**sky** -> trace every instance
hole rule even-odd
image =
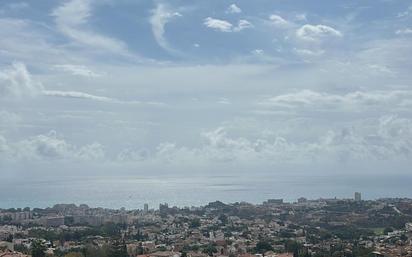
[[[412,0],[325,1],[251,0],[230,1],[222,0],[197,1],[103,0],[32,1],[0,0],[0,169],[4,176],[54,174],[96,174],[151,173],[189,174],[213,172],[221,173],[304,172],[321,174],[340,173],[409,173],[412,162]]]

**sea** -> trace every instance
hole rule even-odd
[[[222,175],[216,174],[176,175],[165,174],[159,175],[97,175],[87,176],[83,175],[49,176],[13,176],[0,179],[0,208],[36,207],[43,208],[59,203],[87,204],[91,207],[142,209],[146,202],[150,208],[156,209],[160,203],[167,203],[171,206],[188,207],[205,205],[210,202],[218,200],[227,203],[241,202],[260,203],[268,199],[281,198],[288,202],[296,201],[300,197],[305,197],[309,199],[328,198],[353,198],[354,192],[362,192],[362,199],[374,199],[390,197],[407,197],[412,198],[412,174],[365,175],[357,174],[348,175],[342,174],[321,175],[271,174]]]

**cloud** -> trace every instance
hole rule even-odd
[[[296,20],[299,21],[305,21],[307,20],[307,16],[306,13],[299,13],[301,14],[296,14],[295,17]]]
[[[252,54],[257,55],[263,55],[264,54],[264,50],[262,49],[255,49],[251,51]]]
[[[164,4],[158,4],[156,8],[152,11],[152,15],[150,18],[150,23],[152,27],[152,32],[156,41],[160,47],[161,47],[165,50],[171,53],[177,53],[177,51],[170,46],[164,35],[165,33],[165,28],[166,24],[173,20],[174,18],[183,16],[178,12],[173,12],[169,10],[168,9]]]
[[[296,35],[299,39],[307,41],[317,41],[323,38],[328,37],[343,37],[343,34],[339,31],[331,27],[324,25],[315,25],[305,24],[296,31]]]
[[[0,96],[7,97],[7,96],[20,98],[27,97],[33,97],[43,95],[49,96],[64,97],[87,99],[92,100],[109,102],[114,100],[110,98],[98,96],[93,95],[81,92],[71,91],[62,91],[46,90],[41,83],[37,82],[33,80],[31,75],[23,63],[13,63],[11,67],[0,72]]]
[[[11,112],[4,110],[0,110],[0,128],[3,127],[13,127],[17,124],[21,122],[22,120],[21,116],[13,112]]]
[[[91,47],[124,55],[129,56],[130,54],[125,43],[119,40],[96,33],[91,30],[84,29],[92,13],[91,6],[91,0],[73,0],[66,2],[57,8],[53,10],[52,14],[55,18],[56,25],[60,32],[73,40],[77,43]]]
[[[243,19],[239,20],[239,21],[237,26],[233,28],[233,32],[234,31],[236,32],[241,31],[245,29],[252,28],[254,27],[253,24],[252,25],[249,21]]]
[[[59,65],[55,65],[54,67],[59,70],[65,71],[77,76],[87,77],[94,78],[99,77],[102,75],[93,71],[87,67],[83,65],[82,65],[63,64]]]
[[[407,8],[408,9],[403,12],[398,13],[397,16],[398,18],[402,18],[407,17],[412,13],[412,5],[411,5]]]
[[[116,102],[117,100],[110,98],[102,96],[98,96],[82,92],[72,91],[62,91],[48,90],[44,90],[43,93],[46,96],[61,97],[70,98],[74,98],[90,100],[106,102]]]
[[[219,101],[217,103],[221,104],[225,104],[226,105],[231,104],[231,102],[228,98],[222,97],[218,100]]]
[[[9,152],[9,148],[8,143],[5,137],[1,135],[0,136],[0,157],[5,156],[7,156]]]
[[[239,32],[245,29],[252,28],[253,28],[253,24],[246,20],[242,19],[238,21],[238,25],[236,26],[235,26],[231,23],[225,20],[216,19],[209,17],[207,17],[204,21],[204,25],[209,28],[222,32]]]
[[[401,29],[396,31],[395,34],[400,35],[411,35],[412,33],[412,28],[408,28],[404,29]]]
[[[334,94],[309,90],[301,90],[301,91],[279,95],[263,100],[260,105],[271,107],[276,107],[313,111],[324,111],[324,112],[340,110],[340,111],[359,112],[367,110],[388,110],[388,106],[391,109],[406,109],[411,107],[412,101],[412,91],[408,90],[392,90],[370,91],[365,92],[361,91],[357,91],[344,94]]]
[[[0,71],[0,96],[7,97],[24,97],[26,96],[33,97],[40,94],[44,87],[39,83],[33,81],[30,74],[27,70],[25,65],[21,63],[16,62],[8,69],[3,70],[5,71]]]
[[[382,116],[370,121],[361,123],[356,127],[331,129],[319,134],[313,139],[301,141],[278,135],[271,139],[265,138],[262,133],[257,139],[251,139],[246,137],[230,135],[230,127],[221,127],[202,133],[203,143],[200,147],[192,147],[180,146],[175,143],[160,143],[152,154],[145,151],[128,151],[127,158],[123,158],[122,161],[151,162],[161,163],[194,164],[227,163],[231,162],[240,163],[249,163],[280,164],[291,163],[295,164],[326,163],[330,162],[337,163],[356,161],[408,160],[412,153],[412,120],[391,116]]]
[[[326,52],[323,50],[319,50],[303,49],[295,48],[294,51],[298,54],[304,56],[309,56],[307,57],[314,56],[320,56],[324,54]]]
[[[38,135],[30,138],[15,142],[7,142],[4,138],[0,137],[0,149],[3,153],[3,158],[5,155],[8,159],[16,161],[23,160],[43,160],[47,161],[54,160],[81,160],[85,161],[100,160],[104,160],[105,153],[104,148],[100,143],[94,143],[82,146],[76,146],[69,143],[65,140],[57,135],[56,131],[51,131],[44,135]]]
[[[232,4],[227,8],[226,13],[233,14],[237,14],[242,12],[241,8],[239,8],[236,4]]]
[[[279,28],[285,28],[289,26],[290,24],[290,23],[280,16],[274,14],[269,16],[269,21],[270,19],[271,24]]]
[[[204,25],[209,28],[219,31],[224,32],[231,32],[232,30],[233,25],[229,22],[224,20],[216,19],[209,17],[208,17],[204,19]]]
[[[11,3],[6,5],[6,9],[13,10],[13,11],[25,9],[29,7],[30,5],[26,2],[13,2],[15,3]]]
[[[152,106],[163,107],[167,105],[161,102],[157,102],[149,101],[150,102],[134,100],[128,101],[121,100],[104,96],[100,96],[77,91],[67,91],[49,90],[45,90],[41,93],[45,96],[54,97],[68,98],[79,99],[95,101],[110,103],[122,104],[143,105]]]
[[[11,67],[0,72],[0,97],[10,97],[20,99],[26,97],[31,97],[44,96],[53,97],[72,98],[88,100],[124,104],[142,104],[156,106],[163,106],[163,103],[155,102],[128,101],[124,101],[108,97],[95,95],[83,92],[75,91],[47,90],[40,82],[33,80],[31,75],[23,63],[13,63]]]

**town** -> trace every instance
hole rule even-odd
[[[281,199],[270,199],[260,204],[240,202],[230,204],[216,201],[201,207],[169,207],[167,203],[161,205],[156,209],[150,209],[147,203],[142,210],[92,208],[84,204],[78,206],[74,204],[58,204],[50,208],[24,208],[0,209],[0,257],[33,257],[54,256],[77,257],[222,257],[321,257],[412,256],[412,199],[402,198],[387,198],[375,200],[361,200],[361,193],[355,193],[354,199],[322,199],[310,200],[303,197],[292,203],[285,202]]]

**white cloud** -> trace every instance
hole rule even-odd
[[[51,12],[53,17],[54,15],[57,27],[63,34],[72,39],[77,43],[91,47],[129,56],[130,54],[125,43],[119,40],[96,33],[91,30],[84,30],[91,15],[91,0],[70,0],[72,1],[66,2]]]
[[[43,95],[46,96],[59,97],[74,98],[98,101],[106,102],[121,103],[137,103],[141,104],[142,103],[137,101],[127,102],[121,101],[107,97],[94,95],[82,92],[74,91],[69,91],[49,90],[45,89],[41,83],[34,80],[24,64],[22,63],[13,63],[11,67],[0,72],[0,96],[7,97],[21,98],[28,97],[34,97]],[[63,67],[67,68],[66,66]]]
[[[8,143],[5,137],[1,135],[0,136],[0,157],[3,156],[4,156],[8,155],[9,151],[9,148]]]
[[[399,18],[403,18],[409,16],[412,12],[412,5],[410,5],[407,10],[406,10],[403,12],[398,13],[397,17]]]
[[[64,71],[69,72],[73,75],[87,77],[95,78],[100,76],[102,75],[93,71],[87,67],[83,65],[62,64],[61,64],[60,65],[56,65],[54,66],[56,69]]]
[[[279,28],[284,28],[289,26],[290,24],[290,23],[280,16],[274,14],[269,16],[269,21],[270,19],[271,24]]]
[[[308,41],[317,41],[323,38],[328,37],[342,37],[343,35],[341,32],[331,27],[324,25],[315,25],[305,24],[296,31],[296,36],[300,39]]]
[[[15,3],[11,3],[6,5],[7,9],[14,10],[18,10],[25,9],[29,7],[29,4],[26,2],[13,2]]]
[[[13,63],[11,68],[0,71],[0,96],[7,97],[7,96],[18,97],[23,97],[28,96],[33,97],[40,94],[44,87],[41,84],[34,81],[32,79],[24,64],[20,63]]]
[[[204,25],[209,28],[219,31],[224,32],[231,32],[232,30],[233,25],[229,22],[224,20],[216,19],[209,17],[208,17],[204,19]]]
[[[225,104],[226,105],[231,104],[230,100],[228,98],[222,97],[218,100],[219,105],[220,104]]]
[[[304,49],[295,48],[294,51],[298,54],[304,56],[318,56],[323,55],[325,51],[323,50],[316,50],[306,49],[302,48]]]
[[[395,32],[397,35],[411,35],[412,33],[412,28],[407,28],[405,29],[400,29]]]
[[[307,19],[307,15],[304,13],[300,13],[302,14],[297,14],[295,15],[295,19],[298,21],[306,21]]]
[[[173,20],[173,18],[183,16],[178,12],[173,12],[169,10],[168,9],[164,4],[158,4],[156,8],[152,11],[152,16],[150,17],[150,21],[152,28],[152,32],[154,36],[156,41],[159,45],[161,47],[165,50],[172,53],[177,53],[177,51],[171,47],[165,37],[165,28],[166,24]]]
[[[236,26],[235,26],[231,23],[225,20],[216,19],[209,17],[204,20],[204,25],[209,28],[222,32],[239,32],[245,29],[252,28],[253,28],[253,24],[246,20],[242,19],[238,21],[238,25]]]
[[[64,91],[48,90],[44,90],[43,93],[44,95],[49,96],[57,97],[74,98],[90,100],[106,102],[117,102],[114,99],[102,96],[98,96],[82,92],[72,91]]]
[[[239,8],[236,4],[232,4],[227,8],[226,12],[231,14],[240,13],[242,12],[241,8]]]
[[[252,25],[249,21],[243,19],[239,20],[239,21],[237,26],[233,28],[233,32],[234,31],[236,32],[241,31],[245,29],[252,28],[254,27],[253,24]]]
[[[17,114],[13,112],[11,112],[4,110],[0,110],[0,128],[3,127],[13,127],[17,124],[21,122],[22,118]]]
[[[262,49],[255,49],[251,51],[252,54],[257,55],[263,55],[264,54],[264,50]]]
[[[324,112],[340,110],[355,112],[359,112],[367,110],[385,110],[389,107],[392,109],[405,109],[411,107],[412,91],[406,90],[398,90],[366,91],[368,92],[358,91],[352,92],[345,94],[334,94],[309,90],[302,90],[297,92],[278,95],[264,100],[260,104],[264,106],[280,107],[298,109],[302,111],[324,111]]]

